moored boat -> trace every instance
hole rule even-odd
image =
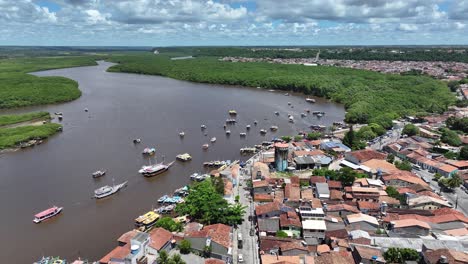
[[[268,132],[264,129],[261,129],[260,132],[261,134],[265,134]]]
[[[95,198],[98,199],[104,198],[106,197],[114,194],[124,187],[127,183],[127,181],[123,182],[123,183],[111,186],[107,185],[99,188],[95,190],[94,195]]]
[[[160,197],[157,202],[160,203],[164,203],[164,201],[170,196],[167,195],[163,195],[165,196]]]
[[[251,126],[250,125],[246,125],[246,129],[249,130],[250,130]]]
[[[144,230],[145,230],[153,226],[157,221],[160,217],[160,215],[153,211],[148,211],[148,212],[142,215],[135,219],[135,226],[143,229]]]
[[[183,131],[179,133],[180,138],[181,137],[184,137],[185,135],[185,131],[184,133]]]
[[[288,120],[290,123],[294,123],[294,117],[293,116],[289,116]]]
[[[244,132],[242,132],[238,135],[240,135],[240,137],[246,137],[246,133]]]
[[[190,180],[194,180],[201,174],[197,173],[194,173],[190,175]]]
[[[203,130],[206,129],[206,125],[201,125],[201,129]]]
[[[237,115],[237,112],[234,110],[229,110],[228,114],[229,112],[229,115]]]
[[[305,102],[314,103],[317,101],[315,99],[311,98],[306,98],[305,100],[307,101]]]
[[[277,115],[278,117],[279,113],[280,112],[275,111],[275,115]]]
[[[207,150],[209,148],[209,144],[203,144],[202,147],[202,149]]]
[[[211,144],[212,143],[216,142],[217,138],[216,140],[216,137],[214,137],[210,139]]]
[[[35,223],[39,223],[45,220],[53,217],[59,214],[63,209],[63,207],[60,207],[54,206],[41,212],[36,214],[34,217],[35,217],[33,221]]]
[[[226,130],[225,134],[226,132],[226,136],[227,135],[231,134],[231,131],[230,130]]]
[[[94,178],[98,178],[103,176],[105,175],[107,171],[105,170],[97,170],[99,171],[94,171],[96,172],[92,173],[92,177]]]
[[[256,119],[254,122],[254,125],[257,125],[258,123],[258,121]]]
[[[270,129],[272,131],[277,131],[278,130],[278,126],[271,126]]]
[[[190,161],[192,158],[190,154],[186,153],[182,154],[180,154],[176,156],[177,159],[181,161]]]
[[[151,177],[162,173],[166,171],[173,165],[174,161],[173,162],[166,164],[161,163],[153,165],[146,166],[142,166],[142,167],[138,172],[144,176],[147,177]]]
[[[155,154],[155,150],[156,152],[155,148],[147,148],[149,147],[145,148],[142,153],[142,154],[147,155],[151,155]]]
[[[306,114],[305,113],[301,113],[301,117],[306,117]]]
[[[136,144],[141,143],[141,139],[139,138],[135,138],[137,139],[133,139],[133,143]]]

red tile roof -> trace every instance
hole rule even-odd
[[[348,154],[354,156],[360,163],[363,162],[365,162],[372,159],[376,159],[385,160],[387,156],[386,154],[382,153],[369,149],[363,149],[365,150],[360,150],[351,152]]]
[[[275,211],[280,211],[281,207],[281,205],[279,202],[275,201],[270,203],[259,205],[258,204],[255,208],[255,211],[256,215],[261,215],[269,213]]]
[[[131,230],[123,234],[119,237],[117,241],[120,243],[126,244],[130,243],[130,240],[139,232],[135,230]]]
[[[407,193],[411,193],[415,194],[416,192],[416,191],[410,188],[406,187],[400,187],[398,188],[397,189],[398,193],[401,194]]]
[[[343,194],[340,190],[336,190],[332,189],[331,191],[330,189],[330,199],[333,200],[343,200]]]
[[[210,237],[212,241],[213,241],[227,248],[229,248],[231,243],[230,242],[230,237],[231,227],[223,224],[216,224],[212,225],[209,225],[204,227],[202,230],[193,232],[189,234],[188,233],[188,237],[203,237],[205,238]]]
[[[382,252],[379,249],[361,246],[355,246],[354,248],[362,259],[368,260],[372,260],[375,255],[378,259],[379,260],[383,260]]]
[[[292,184],[286,184],[284,190],[284,198],[286,198],[289,200],[295,201],[299,201],[301,199],[300,194],[300,187],[296,185]]]
[[[386,175],[382,177],[384,181],[397,180],[403,181],[406,182],[413,184],[419,184],[423,186],[427,186],[427,183],[426,183],[420,178],[414,174],[408,171],[404,171],[400,170],[401,171],[396,171],[388,175]]]
[[[205,264],[224,264],[227,262],[223,261],[224,260],[209,258],[211,259],[206,259],[205,262]]]
[[[324,183],[326,182],[326,178],[323,176],[311,176],[310,179],[310,181],[312,184],[317,183]]]
[[[315,264],[353,264],[355,263],[353,258],[350,253],[345,251],[341,252],[335,252],[333,251],[322,255],[316,256],[315,257]]]
[[[281,214],[280,217],[280,226],[283,227],[288,227],[292,226],[300,228],[302,227],[301,221],[297,218],[291,218],[286,214]]]
[[[335,238],[348,238],[348,231],[345,229],[337,229],[339,230],[325,231],[325,235],[326,237]]]
[[[266,187],[269,186],[269,182],[265,180],[260,180],[262,181],[253,181],[252,183],[254,188],[262,187]]]
[[[439,263],[440,257],[443,256],[447,257],[448,262],[447,263],[453,264],[457,264],[468,263],[468,254],[466,253],[448,249],[438,249],[436,250],[430,250],[423,253],[425,257],[426,262],[429,264],[435,264]]]
[[[342,187],[342,183],[340,181],[336,181],[330,180],[327,182],[330,189],[341,189]]]
[[[355,213],[359,213],[359,210],[354,206],[353,206],[346,204],[337,204],[335,205],[328,205],[327,207],[327,211],[331,212],[338,211],[347,211]]]
[[[149,246],[159,251],[167,242],[171,240],[173,236],[172,233],[162,228],[155,228],[149,233],[150,237],[150,239]]]
[[[430,230],[431,228],[428,223],[419,220],[413,219],[404,219],[402,220],[397,220],[390,222],[393,224],[394,228],[402,228],[411,227],[415,226]]]
[[[119,246],[118,246],[111,251],[109,253],[99,260],[99,263],[103,263],[105,264],[109,263],[111,258],[120,259],[124,259],[129,253],[130,255],[130,244],[126,244],[126,245],[121,247]]]
[[[254,201],[263,202],[272,202],[273,200],[273,196],[269,194],[265,194],[261,193],[259,194],[254,194]]]
[[[359,201],[357,202],[359,210],[368,210],[375,211],[380,209],[378,203],[365,201]]]

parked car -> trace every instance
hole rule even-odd
[[[244,261],[243,256],[244,255],[240,254],[238,256],[238,263],[243,263]]]

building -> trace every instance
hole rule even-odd
[[[309,245],[316,245],[320,244],[324,241],[325,237],[325,231],[327,230],[325,221],[323,220],[303,220],[302,222],[303,236],[306,241]]]
[[[403,220],[399,220],[393,221],[390,223],[390,227],[389,229],[393,232],[402,235],[426,236],[429,235],[429,231],[432,229],[428,223],[419,220],[413,219],[405,219]]]
[[[359,213],[358,214],[354,214],[346,216],[346,222],[352,229],[357,230],[371,231],[374,232],[379,228],[379,224],[376,218],[365,214]]]
[[[315,186],[316,197],[317,197],[320,199],[329,199],[330,197],[330,191],[327,183],[316,183]]]
[[[156,228],[150,231],[149,235],[150,237],[149,242],[146,248],[146,255],[148,259],[150,254],[151,256],[152,254],[153,259],[155,259],[159,256],[159,252],[163,250],[167,252],[171,250],[173,246],[173,245],[172,241],[173,237],[172,233],[162,228]]]
[[[376,159],[385,160],[387,156],[386,154],[369,149],[363,149],[365,150],[360,150],[349,152],[345,154],[345,160],[346,160],[353,163],[354,164],[359,165],[362,163],[372,159]]]
[[[447,203],[449,202],[439,199],[435,198],[431,196],[425,196],[427,195],[419,196],[416,195],[410,196],[408,194],[407,199],[408,208],[411,209],[433,210],[445,207],[450,207],[452,206]]]
[[[285,143],[277,143],[274,145],[275,149],[275,166],[277,171],[284,171],[287,169],[288,165],[288,157],[289,145]]]
[[[281,208],[282,206],[279,202],[275,201],[273,202],[255,206],[255,211],[257,218],[261,218],[278,217],[282,214]]]
[[[206,247],[211,247],[211,257],[224,260],[232,259],[231,236],[231,227],[223,224],[215,224],[206,226],[201,230],[192,232],[186,235],[185,238],[187,240],[191,243],[192,250],[195,250],[199,252],[204,252]]]
[[[423,252],[423,258],[425,263],[428,264],[444,264],[442,263],[451,264],[464,264],[468,263],[468,253],[454,250],[450,249],[439,249],[435,250],[431,250]]]
[[[313,220],[320,220],[324,219],[325,215],[323,208],[314,208],[308,203],[303,203],[298,207],[300,217],[304,220],[308,219]]]
[[[272,236],[276,235],[276,232],[280,230],[280,224],[279,226],[280,220],[278,217],[271,217],[273,218],[268,218],[258,219],[257,223],[258,227],[258,231],[262,234],[259,235],[272,235]]]
[[[267,180],[253,180],[252,183],[253,194],[270,194],[272,191],[272,189]]]
[[[386,263],[379,248],[372,247],[368,246],[357,246],[357,245],[352,248],[352,254],[355,261],[355,263],[370,264]]]

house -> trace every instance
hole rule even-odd
[[[398,220],[390,222],[390,227],[389,229],[393,232],[402,235],[406,235],[425,236],[429,235],[429,231],[432,229],[428,223],[419,220],[413,219],[404,219],[402,220]]]
[[[330,191],[327,183],[316,183],[315,186],[316,197],[317,197],[320,199],[329,199],[330,197]]]
[[[451,165],[447,164],[444,165],[440,166],[436,169],[442,176],[446,177],[450,177],[458,172],[458,168]]]
[[[363,149],[365,150],[360,150],[349,152],[345,154],[345,160],[346,160],[353,163],[357,165],[359,165],[364,162],[374,159],[385,160],[387,156],[386,154],[370,149]]]
[[[149,232],[149,236],[150,236],[149,242],[146,248],[146,256],[151,255],[153,255],[155,260],[159,255],[159,252],[163,250],[167,252],[172,248],[172,241],[171,241],[173,237],[172,233],[162,228],[155,228]]]
[[[313,186],[315,186],[316,183],[325,183],[327,181],[325,177],[323,176],[311,176],[310,179],[310,184]]]
[[[379,224],[376,218],[365,214],[359,213],[358,214],[354,214],[346,216],[346,223],[354,230],[359,230],[370,231],[374,232],[379,228]]]
[[[349,252],[333,252],[332,250],[332,252],[324,254],[318,256],[314,256],[315,264],[353,264],[355,263],[352,256]]]
[[[379,203],[373,202],[361,201],[357,201],[358,209],[362,212],[360,213],[376,216],[380,215],[380,207]]]
[[[125,243],[125,245],[116,247],[98,262],[103,264],[112,263],[126,263],[137,264],[137,261],[145,256],[145,249],[150,241],[149,234],[142,232],[137,231],[131,238],[129,233],[124,234],[125,238],[118,238],[127,241],[129,240],[129,243]]]
[[[355,261],[355,263],[369,264],[380,263],[386,263],[379,248],[372,247],[368,246],[357,246],[357,245],[352,248],[352,254]]]
[[[255,162],[252,167],[252,180],[259,179],[265,179],[270,177],[270,174],[268,165],[262,162]]]
[[[320,148],[327,151],[333,151],[331,152],[341,153],[350,152],[351,150],[349,147],[338,141],[325,141],[327,142],[323,142],[320,144]]]
[[[439,249],[435,250],[431,250],[423,252],[423,258],[425,263],[430,264],[440,264],[444,263],[455,264],[464,264],[468,263],[468,253],[454,250],[450,249]]]
[[[342,183],[339,181],[328,180],[327,182],[330,190],[342,190],[343,188]]]
[[[272,195],[270,194],[265,194],[261,193],[263,194],[254,194],[254,196],[253,200],[257,202],[262,202],[264,203],[269,202],[273,202],[274,199]]]
[[[435,198],[431,196],[427,196],[425,195],[421,196],[413,195],[411,198],[408,194],[407,198],[407,202],[408,208],[413,209],[418,209],[433,210],[438,209],[444,207],[451,207],[451,205],[447,202],[443,200]]]
[[[284,203],[285,203],[291,206],[297,206],[301,199],[301,191],[299,185],[289,183],[285,185],[284,190]]]
[[[185,238],[187,240],[191,243],[192,250],[195,250],[199,252],[203,252],[207,246],[211,248],[211,257],[224,260],[232,259],[231,238],[231,227],[223,224],[215,224],[211,225],[205,226],[202,230],[193,232],[186,235]]]
[[[355,186],[351,186],[349,187],[345,187],[346,194],[345,198],[348,199],[355,201],[364,201],[377,202],[379,199],[381,192],[382,191],[377,188],[372,187],[368,188]]]
[[[280,219],[277,217],[274,217],[270,218],[258,219],[257,223],[259,232],[262,233],[264,233],[264,235],[270,235],[274,236],[279,229],[280,231],[280,225],[279,227]]]
[[[282,212],[281,210],[282,204],[276,201],[273,202],[255,206],[255,211],[257,218],[261,219],[262,218],[275,217],[279,217]]]
[[[280,222],[279,220],[280,228],[280,229],[284,231],[291,237],[300,237],[302,229],[301,221],[299,220],[299,216],[294,212],[286,212],[288,213],[283,213],[280,217]]]
[[[385,185],[389,186],[402,187],[408,187],[417,184],[424,186],[427,186],[427,183],[425,182],[420,178],[414,174],[412,172],[399,170],[386,175],[382,176],[383,182],[384,180]]]
[[[343,193],[339,190],[333,189],[331,190],[330,191],[330,200],[333,201],[341,201],[345,200],[343,198]]]
[[[379,173],[390,173],[398,170],[394,165],[390,163],[385,160],[377,159],[372,159],[362,163],[361,166],[364,166],[370,169],[370,174],[375,175]]]
[[[320,244],[324,241],[325,237],[326,225],[324,220],[303,220],[302,222],[303,236],[306,241],[309,245],[316,245]]]
[[[304,220],[304,219],[319,220],[323,219],[325,216],[324,210],[320,207],[317,208],[317,207],[314,208],[310,203],[304,202],[298,207],[300,217]]]
[[[252,186],[253,194],[270,194],[272,191],[272,189],[268,181],[266,180],[253,180],[252,182]]]
[[[130,244],[127,244],[123,246],[118,246],[116,247],[111,251],[99,260],[99,264],[108,264],[112,262],[116,263],[120,262],[125,264],[126,258],[130,253],[131,252],[130,248]]]
[[[359,213],[360,212],[357,208],[357,207],[346,204],[337,204],[335,205],[328,205],[326,209],[327,215],[335,216],[340,217],[346,217],[347,215]]]

